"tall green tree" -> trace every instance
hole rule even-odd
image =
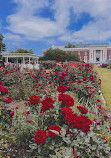
[[[48,52],[46,52],[44,57],[39,58],[39,60],[45,60],[43,61],[48,60],[57,60],[55,59],[60,58],[60,62],[61,60],[63,62],[67,60],[68,61],[80,61],[80,59],[78,55],[74,54],[66,53],[65,51],[58,49],[53,49],[51,48],[46,51]]]
[[[5,43],[2,42],[4,37],[2,36],[4,35],[0,34],[0,54],[3,53],[1,52],[6,50],[6,46]]]

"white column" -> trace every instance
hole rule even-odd
[[[29,65],[30,63],[30,56],[29,58]]]
[[[94,56],[93,61],[94,62],[96,62],[96,51],[94,49],[93,54],[93,58]]]
[[[103,50],[101,50],[100,53],[100,61],[101,63],[103,59],[102,54],[103,56]]]
[[[6,57],[6,63],[8,63],[8,57]]]
[[[36,60],[35,58],[34,63],[36,66]]]
[[[36,64],[38,64],[38,57],[36,60]]]
[[[18,57],[17,59],[17,65],[18,63]]]
[[[23,64],[25,64],[25,60],[23,56]]]

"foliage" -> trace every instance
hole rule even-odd
[[[76,44],[71,44],[69,41],[67,45],[65,45],[65,48],[75,48],[76,46]]]
[[[0,34],[0,54],[3,53],[1,52],[6,50],[6,45],[2,42],[3,38],[4,38],[2,34]]]
[[[106,63],[102,63],[101,67],[104,68],[106,68],[108,65]]]
[[[65,44],[65,48],[69,48],[82,47],[86,47],[87,45],[81,42],[74,44],[73,44],[69,42],[68,42],[66,46]]]
[[[45,56],[40,58],[39,60],[57,60],[59,57],[60,61],[62,61],[63,62],[67,60],[68,61],[80,61],[79,56],[74,54],[69,54],[62,50],[58,49],[54,49],[50,48],[50,50],[49,48],[45,54]]]
[[[9,53],[25,53],[34,54],[33,49],[28,49],[30,50],[18,48],[16,51],[12,51]]]
[[[109,145],[108,138],[111,134],[111,129],[110,125],[109,118],[105,113],[103,107],[99,104],[102,104],[99,97],[99,93],[101,81],[93,70],[91,65],[87,64],[81,64],[77,65],[75,69],[64,67],[63,62],[59,65],[55,64],[51,67],[51,71],[46,71],[46,69],[41,68],[41,69],[32,71],[24,72],[17,71],[13,72],[9,72],[10,66],[8,69],[8,73],[2,75],[1,87],[3,87],[7,86],[9,93],[5,90],[1,88],[1,109],[6,103],[6,111],[5,117],[8,109],[8,116],[11,116],[7,119],[12,121],[7,127],[7,131],[3,132],[3,125],[0,132],[2,138],[7,141],[7,146],[1,154],[6,157],[7,155],[12,156],[17,158],[21,157],[56,158],[64,157],[69,158],[75,157],[85,158],[96,157],[107,158],[111,156],[110,153],[111,149]],[[6,98],[7,95],[11,96],[10,89],[14,90],[18,87],[22,89],[21,94],[25,97],[24,93],[27,89],[29,92],[26,98],[25,96],[26,102],[25,104],[26,110],[21,113],[19,107],[16,107],[12,110],[11,106],[6,102],[10,102],[10,98]],[[7,67],[1,69],[1,74],[7,70]],[[3,121],[4,120],[0,121],[4,124]],[[107,132],[107,138],[105,137]],[[31,88],[29,91],[29,87]]]

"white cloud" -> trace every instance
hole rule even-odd
[[[92,18],[93,16],[93,21],[91,21],[87,24],[82,26],[81,30],[73,32],[73,33],[68,32],[59,38],[60,40],[69,41],[83,41],[104,40],[102,41],[106,40],[111,37],[111,17],[110,13],[111,9],[110,0],[76,0],[72,0],[70,1],[73,9],[73,11],[76,15],[76,16],[78,19],[83,12],[88,13]]]
[[[4,35],[6,38],[6,40],[21,40],[21,37],[18,35],[10,33],[5,33]]]
[[[43,8],[49,5],[48,1],[46,0],[33,0],[35,1],[27,0],[19,1],[21,0],[15,0],[15,1],[18,5],[17,11],[16,13],[11,15],[7,17],[7,21],[9,25],[7,28],[9,30],[13,32],[14,33],[16,33],[24,35],[27,39],[34,40],[38,40],[45,37],[56,36],[61,34],[65,32],[64,31],[62,27],[55,21],[51,21],[50,18],[46,18],[38,16],[34,16],[34,14],[39,12],[39,9]]]
[[[7,18],[8,25],[7,29],[11,31],[12,33],[22,35],[24,36],[24,39],[33,40],[40,40],[46,37],[60,36],[59,37],[59,39],[65,41],[81,41],[102,40],[106,40],[111,37],[111,15],[110,13],[111,9],[110,0],[58,0],[54,0],[51,4],[49,0],[18,0],[13,0],[17,5],[16,11],[15,14],[9,15]],[[87,24],[84,24],[81,30],[73,32],[73,33],[68,30],[67,29],[67,28],[70,24],[70,18],[71,14],[70,9],[72,9],[74,13],[75,17],[72,17],[77,20],[81,17],[82,12],[83,13],[88,13],[93,19],[93,21],[91,21]],[[41,9],[45,8],[46,7],[50,7],[55,14],[54,15],[55,20],[54,21],[49,18],[40,17],[39,15],[37,16]],[[75,25],[74,28],[76,27]]]

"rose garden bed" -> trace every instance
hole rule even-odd
[[[1,156],[8,157],[14,157],[18,158],[22,157],[49,158],[97,158],[110,158],[111,146],[110,142],[111,140],[111,119],[107,113],[107,111],[102,107],[102,103],[99,91],[101,87],[101,81],[98,77],[96,72],[93,71],[92,65],[88,64],[79,64],[74,68],[68,67],[62,63],[58,65],[57,64],[51,65],[51,71],[47,71],[46,69],[42,68],[39,70],[25,70],[21,73],[18,66],[1,66],[0,71],[0,131],[0,140]]]

